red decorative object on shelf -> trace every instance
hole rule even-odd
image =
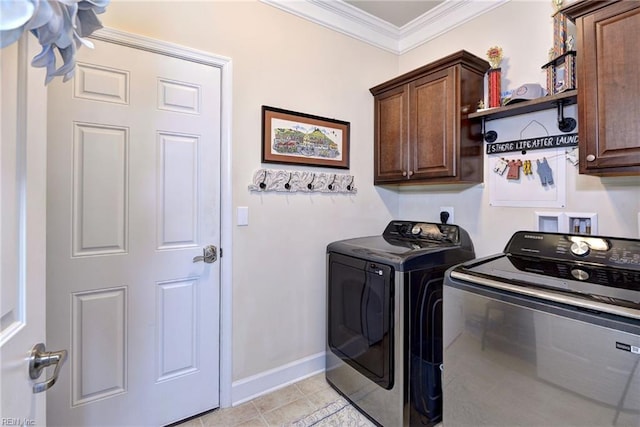
[[[488,72],[488,89],[489,95],[488,100],[489,108],[497,107],[501,107],[501,69],[499,68],[503,55],[502,47],[494,46],[487,50],[487,55],[491,68]]]
[[[488,103],[489,108],[497,107],[501,106],[501,68],[493,68],[488,71],[488,90],[489,94]]]

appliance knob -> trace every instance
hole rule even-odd
[[[577,268],[571,269],[571,273],[574,278],[578,280],[583,281],[587,280],[589,277],[589,273],[584,270]]]
[[[570,249],[573,254],[577,256],[584,256],[588,255],[590,251],[590,247],[589,246],[586,242],[582,241],[576,241],[578,242],[574,242],[571,246]]]

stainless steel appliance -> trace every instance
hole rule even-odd
[[[444,273],[450,266],[474,258],[473,244],[467,233],[459,226],[408,221],[391,221],[381,236],[364,237],[331,243],[327,248],[328,272],[328,324],[326,378],[329,383],[372,420],[381,425],[392,427],[406,425],[433,425],[441,419],[442,403],[441,377],[442,349],[442,284]]]
[[[445,426],[640,426],[640,240],[537,232],[517,232],[512,236],[503,253],[465,263],[447,271],[444,286],[444,348],[443,381]]]

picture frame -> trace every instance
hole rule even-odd
[[[262,163],[269,163],[292,164],[333,168],[349,169],[350,122],[318,116],[262,105]]]
[[[576,88],[576,51],[568,51],[544,65],[542,68],[546,70],[547,76],[547,90],[549,95],[554,95],[568,90],[572,90]]]

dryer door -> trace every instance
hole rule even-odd
[[[338,254],[330,253],[328,271],[328,344],[333,353],[364,375],[385,389],[392,389],[393,383],[392,353],[393,349],[393,267]]]

